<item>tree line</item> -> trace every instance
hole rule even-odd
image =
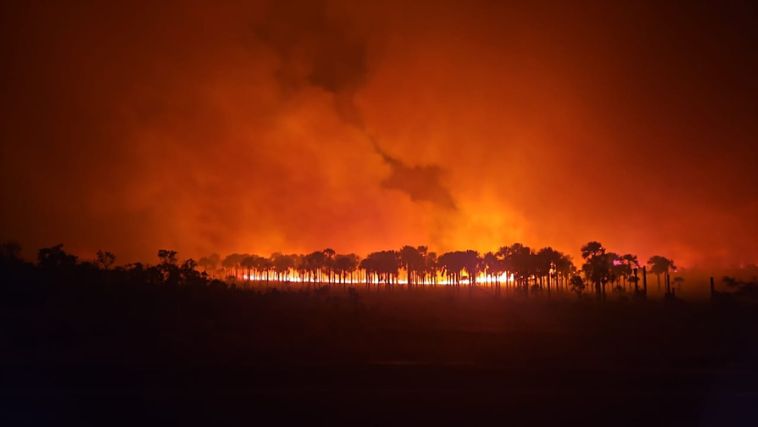
[[[623,290],[633,287],[636,292],[646,292],[648,271],[656,276],[658,285],[663,275],[667,294],[672,291],[669,273],[676,270],[674,260],[658,255],[650,257],[645,265],[641,265],[636,255],[610,252],[600,242],[592,241],[581,247],[582,264],[576,267],[571,256],[549,247],[536,250],[518,242],[483,254],[473,250],[458,250],[438,254],[425,246],[404,246],[398,250],[383,250],[369,253],[363,259],[354,253],[340,254],[330,248],[305,254],[286,254],[277,252],[268,257],[253,254],[233,253],[222,257],[216,254],[180,262],[175,250],[161,249],[157,252],[159,262],[154,265],[136,263],[115,267],[116,255],[107,251],[98,251],[94,259],[81,261],[75,256],[66,252],[61,244],[39,250],[35,267],[44,272],[81,270],[97,270],[120,275],[148,283],[175,285],[220,283],[237,286],[260,282],[321,284],[405,286],[409,287],[447,285],[459,287],[463,284],[472,287],[480,285],[492,287],[498,292],[504,287],[528,292],[535,291],[569,290],[580,295],[589,288],[599,297],[605,297],[608,288]],[[0,245],[0,258],[4,266],[21,263],[20,246],[12,241]],[[674,284],[681,283],[682,279],[676,276]]]

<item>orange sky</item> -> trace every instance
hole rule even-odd
[[[642,259],[659,252],[689,266],[758,262],[757,110],[758,96],[755,8],[723,5],[685,9],[639,4],[619,7],[600,2],[512,7],[493,2],[294,2],[231,2],[219,7],[185,1],[136,4],[2,5],[2,122],[0,239],[17,239],[29,250],[61,242],[86,258],[100,248],[112,250],[123,261],[152,260],[158,248],[175,248],[183,256],[233,252],[307,251],[326,247],[359,253],[409,244],[427,244],[438,251],[460,248],[488,250],[517,241],[534,246],[550,245],[573,254],[587,240],[599,240],[615,251],[637,253]]]

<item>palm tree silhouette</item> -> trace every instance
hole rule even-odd
[[[471,250],[467,250],[462,253],[464,269],[469,277],[469,286],[475,286],[478,274],[483,268],[483,262],[481,257],[477,251]]]
[[[245,276],[248,282],[263,280],[269,282],[272,274],[276,282],[289,282],[294,276],[307,283],[344,284],[364,280],[368,287],[373,283],[384,283],[390,288],[399,283],[399,270],[403,270],[409,287],[422,286],[428,283],[435,285],[440,273],[452,284],[458,286],[463,282],[473,288],[482,275],[486,283],[495,289],[495,294],[500,293],[501,277],[506,276],[505,284],[529,292],[545,289],[549,292],[575,288],[577,269],[570,256],[548,246],[536,251],[519,242],[486,253],[482,256],[475,250],[459,250],[447,252],[439,256],[424,246],[405,245],[398,250],[383,250],[370,253],[363,260],[355,254],[337,254],[331,247],[305,255],[274,253],[269,257],[236,253],[229,254],[222,260],[215,254],[200,258],[198,262],[192,261],[192,267],[203,267],[203,275],[221,265],[232,282]],[[639,261],[636,255],[610,253],[600,242],[591,241],[580,248],[584,262],[580,269],[585,287],[592,284],[596,294],[604,299],[608,282],[615,285],[614,289],[626,290],[629,282],[637,287],[641,278],[645,284],[645,272],[638,278]],[[175,269],[179,271],[176,251],[161,248],[158,252],[161,262],[156,268],[161,277],[155,280],[166,282]],[[660,255],[649,258],[650,271],[659,277],[676,268],[673,261]],[[61,245],[39,251],[45,256],[44,265],[54,265],[56,258],[66,259]],[[110,252],[98,251],[95,264],[104,270],[109,270],[116,260]],[[672,277],[675,286],[680,286],[684,279]]]
[[[581,297],[582,294],[585,288],[584,280],[583,280],[581,276],[575,274],[571,277],[570,282],[570,284],[571,290],[577,294],[577,297]]]
[[[376,274],[378,270],[376,263],[375,257],[370,254],[367,257],[360,261],[359,268],[364,271],[365,275],[365,279],[367,287],[370,288],[371,283],[373,283]]]
[[[638,256],[631,254],[625,254],[621,257],[622,263],[623,261],[622,277],[624,281],[624,285],[626,288],[626,282],[632,278],[632,274],[635,270],[639,268]]]
[[[488,252],[483,256],[482,260],[485,273],[489,279],[490,282],[494,282],[496,288],[499,288],[499,278],[504,270],[503,264],[501,260],[492,252]]]
[[[282,254],[277,252],[277,253],[272,254],[271,259],[273,271],[275,272],[277,281],[289,280],[289,272],[296,267],[297,255],[288,255]]]
[[[469,285],[476,285],[476,277],[481,269],[482,262],[477,251],[470,250],[465,251],[454,251],[445,253],[438,258],[438,263],[443,272],[447,277],[449,282],[452,280],[456,286],[460,286],[461,273],[465,271],[469,279]]]
[[[424,261],[424,275],[429,275],[433,286],[436,286],[438,277],[438,268],[439,270],[437,252],[431,251],[426,254]]]
[[[660,288],[660,278],[661,274],[668,274],[672,270],[676,270],[676,266],[674,265],[674,261],[662,256],[657,255],[650,257],[647,263],[650,267],[650,272],[656,275],[657,281],[657,287]]]
[[[595,289],[597,297],[603,297],[605,294],[605,284],[613,278],[612,274],[613,260],[618,256],[614,254],[606,254],[606,249],[599,242],[591,241],[581,248],[582,257],[585,259],[582,270],[586,278],[595,285]]]
[[[407,283],[409,287],[413,285],[417,282],[419,273],[424,269],[424,257],[421,252],[420,248],[426,249],[422,247],[417,248],[412,246],[406,245],[401,248],[399,252],[400,266],[406,270]]]
[[[626,269],[626,265],[621,256],[614,252],[607,252],[606,254],[607,260],[610,266],[610,273],[608,279],[610,283],[614,286],[614,289],[619,290],[618,283],[619,279],[624,276]]]
[[[247,270],[247,274],[246,276],[249,283],[252,279],[251,271],[257,266],[257,255],[246,255],[239,260],[239,266]]]
[[[361,268],[365,270],[368,277],[375,277],[377,285],[382,280],[387,286],[397,282],[397,278],[400,265],[400,258],[398,252],[393,250],[386,250],[370,253],[360,264]]]
[[[335,249],[327,248],[322,251],[325,257],[323,263],[323,269],[328,278],[328,282],[331,283],[333,279],[333,274],[334,272],[333,265],[336,254]]]
[[[603,255],[606,251],[600,242],[595,241],[591,241],[581,247],[581,254],[584,259],[587,259],[593,256]]]
[[[459,285],[459,279],[460,273],[463,268],[462,262],[458,256],[457,258],[454,252],[448,252],[441,255],[438,260],[438,264],[443,275],[445,275],[448,283],[453,282],[456,286]]]
[[[305,268],[308,273],[310,277],[310,282],[321,282],[321,274],[326,266],[327,258],[323,251],[314,251],[304,257],[304,262]]]
[[[345,283],[346,275],[350,277],[349,281],[353,282],[352,277],[353,272],[357,269],[359,262],[359,257],[355,254],[337,254],[334,259],[334,269],[337,275],[340,282],[344,284]]]
[[[546,247],[539,250],[536,255],[536,272],[541,281],[543,277],[547,277],[547,289],[549,293],[551,289],[551,276],[556,275],[558,265],[560,264],[564,255],[558,251],[550,247]]]
[[[229,273],[230,269],[233,273],[233,276],[235,280],[238,278],[238,269],[240,268],[241,262],[247,255],[243,254],[233,253],[226,256],[221,263],[225,270],[226,276],[231,276]]]
[[[260,272],[263,277],[264,275],[267,285],[269,282],[270,277],[269,275],[273,267],[273,263],[271,259],[264,257],[257,257],[257,267]]]
[[[517,286],[523,288],[528,292],[529,280],[534,270],[534,259],[532,250],[528,247],[520,243],[515,243],[510,246],[501,247],[498,253],[502,258],[505,270],[514,276],[514,280]]]
[[[416,268],[417,279],[420,279],[422,285],[426,284],[427,270],[427,262],[426,262],[428,255],[428,246],[422,245],[416,248],[419,254],[419,262]]]

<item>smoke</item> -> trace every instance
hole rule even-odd
[[[207,2],[6,3],[0,16],[0,46],[5,65],[0,68],[0,239],[18,239],[29,250],[61,242],[84,257],[102,248],[117,253],[120,262],[152,259],[158,247],[177,249],[181,256],[236,252],[306,251],[326,247],[359,253],[409,244],[428,244],[438,251],[462,247],[488,251],[517,240],[534,247],[549,245],[570,253],[592,238],[619,252],[670,256],[680,263],[755,262],[756,169],[749,163],[755,158],[755,59],[746,53],[755,42],[749,13],[694,11],[693,21],[658,5],[593,7],[512,5],[488,2],[231,1],[210,6]],[[648,23],[640,38],[639,22]]]
[[[445,210],[456,211],[456,205],[448,189],[440,183],[444,172],[440,167],[433,165],[409,167],[404,163],[382,151],[378,144],[374,143],[375,150],[392,169],[391,175],[382,181],[382,187],[399,190],[408,194],[413,201],[424,202],[430,202]]]
[[[274,2],[267,11],[265,25],[255,31],[262,40],[274,48],[282,57],[281,67],[276,71],[281,81],[287,88],[300,88],[298,76],[302,74],[306,83],[329,92],[333,97],[335,111],[344,122],[354,127],[364,134],[364,138],[390,169],[388,176],[381,183],[381,187],[406,193],[413,202],[429,202],[449,211],[456,211],[456,205],[450,191],[443,183],[444,169],[437,165],[409,165],[396,157],[390,156],[370,134],[355,98],[357,93],[369,78],[369,36],[352,27],[346,22],[339,22],[337,16],[330,16],[327,2],[317,1],[303,5],[284,2]]]

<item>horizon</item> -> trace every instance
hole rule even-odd
[[[181,251],[176,251],[179,260],[186,260],[191,259],[195,261],[205,257],[218,256],[222,259],[226,256],[237,254],[259,256],[270,258],[278,254],[303,256],[313,252],[318,252],[330,249],[335,251],[339,254],[354,254],[362,258],[371,253],[388,250],[399,251],[403,246],[424,247],[430,251],[439,254],[461,250],[474,250],[482,256],[488,253],[493,253],[510,244],[504,244],[489,250],[482,251],[465,247],[453,248],[449,251],[440,251],[431,246],[422,244],[414,245],[401,245],[397,247],[375,248],[364,253],[336,250],[334,246],[326,245],[320,248],[316,248],[300,251],[274,251],[268,254],[251,251],[218,252],[214,251],[202,254],[186,254]],[[41,249],[62,245],[66,252],[76,256],[81,261],[96,261],[97,251],[106,251],[116,256],[115,266],[126,266],[136,263],[141,263],[149,265],[158,263],[158,250],[173,250],[173,248],[165,247],[159,247],[153,250],[152,256],[145,258],[124,258],[107,248],[99,248],[91,252],[84,252],[73,250],[67,245],[61,242],[37,248],[26,247],[21,242],[11,239],[2,243],[17,243],[21,248],[20,254],[22,259],[28,262],[35,262]],[[724,273],[754,273],[758,267],[758,263],[736,263],[729,265],[710,266],[692,265],[683,265],[676,259],[676,272],[689,274],[693,273],[720,277]],[[582,262],[581,251],[577,249],[570,251],[548,245],[543,248],[552,248],[570,256],[573,263],[577,265]],[[654,253],[644,256],[631,252],[641,260],[640,265],[646,264],[651,257],[659,255],[665,256],[668,254]],[[536,251],[544,247],[535,247],[523,242],[510,242],[524,245]]]

